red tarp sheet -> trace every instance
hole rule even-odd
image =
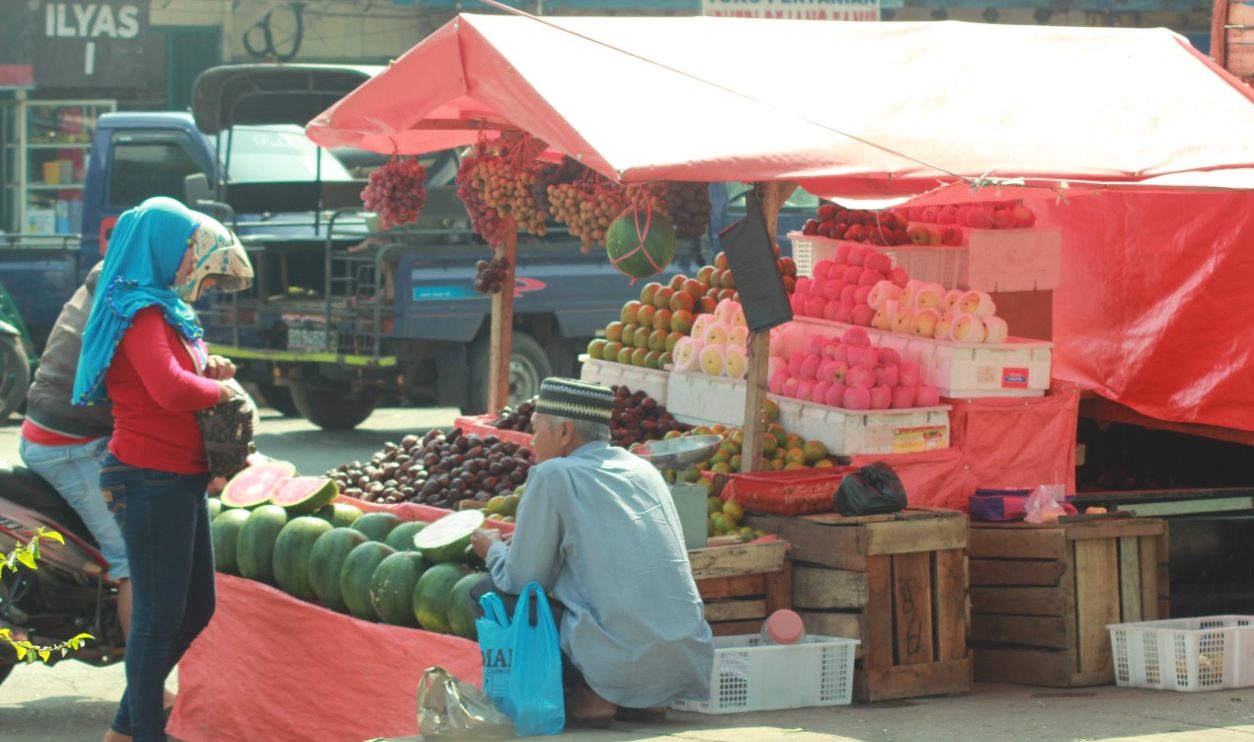
[[[470,118],[520,127],[607,175],[633,181],[660,179],[715,181],[795,179],[817,194],[871,197],[923,193],[946,181],[990,175],[1066,181],[1131,182],[1164,178],[1169,185],[1247,187],[1254,185],[1254,119],[1254,94],[1169,30],[975,24],[952,22],[879,24],[707,18],[528,18],[463,14],[452,20],[309,124],[307,134],[320,144],[360,146],[382,152],[418,153],[473,141],[475,133],[449,129]]]

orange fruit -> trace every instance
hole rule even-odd
[[[615,321],[607,325],[605,332],[605,339],[612,342],[621,340],[625,325],[621,322]]]
[[[729,267],[727,258],[724,252],[719,252],[715,258],[715,267],[721,270],[725,270]]]
[[[669,309],[658,309],[653,318],[652,327],[657,330],[670,330],[673,312]]]
[[[686,335],[690,333],[696,316],[690,311],[686,310],[678,310],[672,314],[670,327],[672,331]]]
[[[652,304],[657,291],[662,287],[660,283],[652,282],[643,287],[640,297],[641,304]]]
[[[669,308],[672,312],[685,311],[690,311],[695,307],[697,297],[685,290],[674,293],[669,304]]]
[[[636,301],[628,301],[623,307],[621,311],[620,320],[623,324],[632,324],[637,322],[637,314],[642,305]]]
[[[641,326],[650,327],[658,308],[653,305],[642,305],[638,311],[637,316],[637,323]]]
[[[668,308],[671,299],[675,292],[671,287],[665,287],[658,291],[654,298],[654,306],[658,309]]]

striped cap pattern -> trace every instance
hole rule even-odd
[[[549,377],[542,382],[539,397],[535,407],[536,413],[606,424],[610,424],[613,412],[613,396],[611,390],[603,386],[572,379]]]

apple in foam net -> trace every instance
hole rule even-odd
[[[951,337],[952,324],[955,316],[955,312],[945,312],[939,319],[933,333],[933,338],[948,341]]]
[[[939,323],[941,316],[936,309],[929,308],[918,310],[915,314],[913,329],[914,334],[921,337],[932,338],[935,336],[936,328]]]
[[[939,392],[934,386],[924,384],[917,387],[915,395],[915,406],[922,407],[932,407],[940,404],[940,397]]]
[[[791,378],[786,368],[777,371],[771,375],[768,384],[768,389],[771,393],[779,395],[784,393],[785,384],[789,378]]]
[[[830,389],[832,383],[828,381],[816,381],[811,391],[811,396],[807,399],[817,404],[825,404],[827,391]]]
[[[783,381],[779,394],[792,398],[796,398],[798,386],[801,381],[795,377],[790,376]]]
[[[858,328],[848,328],[843,333],[840,340],[841,343],[847,346],[854,346],[871,347],[870,335],[864,329]]]
[[[916,386],[900,386],[893,387],[891,408],[896,409],[903,409],[913,407],[915,403],[916,391]]]
[[[866,257],[871,250],[865,246],[856,244],[851,246],[847,260],[847,263],[852,267],[863,267]]]
[[[864,346],[849,346],[847,353],[848,363],[850,367],[859,367],[874,368],[878,363],[878,356],[874,347]]]
[[[876,385],[871,388],[870,393],[870,408],[874,410],[884,410],[891,408],[892,396],[892,388],[888,386]]]
[[[899,374],[899,367],[895,364],[890,365],[879,365],[875,367],[876,384],[892,387],[897,385]]]
[[[938,284],[929,284],[920,287],[914,296],[913,306],[917,309],[938,309],[943,305],[944,301],[945,290]]]
[[[807,354],[805,359],[801,365],[799,376],[802,380],[813,380],[816,378],[821,362],[820,356],[816,355]]]
[[[1002,343],[1006,342],[1008,335],[1008,324],[1004,319],[995,316],[983,317],[982,321],[985,326],[985,342],[990,343]]]
[[[859,283],[863,270],[860,266],[849,265],[845,269],[841,279],[848,283],[856,286]]]
[[[830,300],[825,303],[822,316],[824,320],[837,321],[837,316],[842,306],[838,300]]]
[[[912,334],[914,318],[914,310],[909,307],[900,307],[892,319],[892,331],[899,334]]]
[[[871,391],[870,387],[852,386],[846,389],[843,397],[841,407],[852,410],[866,410],[870,409],[871,401]]]
[[[887,331],[891,330],[892,324],[892,317],[887,306],[882,306],[875,310],[875,314],[872,320],[871,327],[883,331]]]
[[[844,382],[847,386],[854,387],[864,387],[868,388],[874,385],[875,381],[875,373],[872,367],[864,366],[851,366],[847,374]]]
[[[853,318],[854,306],[851,299],[849,304],[842,303],[834,318],[836,322],[847,324],[853,324]]]
[[[864,285],[859,287],[855,290],[854,299],[856,305],[868,305],[869,297],[873,287],[871,286]]]
[[[802,350],[795,350],[789,356],[787,369],[790,376],[798,378],[801,374],[801,369],[808,355]]]
[[[836,264],[846,264],[851,245],[847,242],[842,242],[837,245],[833,258],[833,262]]]
[[[877,365],[882,365],[897,364],[901,363],[901,355],[896,349],[887,347],[876,348],[877,360]]]
[[[951,289],[946,294],[942,306],[943,313],[955,311],[955,309],[965,294],[964,290],[958,289]]]
[[[877,251],[869,252],[864,261],[864,268],[886,274],[892,269],[892,260],[886,255]]]
[[[877,270],[868,268],[863,270],[858,282],[859,286],[866,286],[873,287],[877,284],[885,279],[884,274]]]
[[[909,279],[908,273],[902,267],[898,266],[891,269],[888,274],[888,280],[897,286],[904,289],[908,285]]]
[[[796,280],[794,288],[794,295],[797,294],[807,295],[811,293],[812,286],[815,282],[813,278],[801,277]]]
[[[956,311],[968,313],[978,317],[993,316],[996,312],[996,307],[991,297],[985,292],[977,290],[971,290],[966,293],[956,306]]]
[[[806,298],[805,316],[820,318],[823,316],[823,310],[826,302],[823,298],[815,296],[811,296]]]
[[[841,407],[844,395],[847,388],[842,382],[834,382],[826,389],[824,404],[835,407]]]
[[[984,325],[980,318],[968,313],[958,313],[955,318],[951,328],[951,339],[957,342],[973,344],[974,343],[983,343],[986,331]]]
[[[915,386],[919,384],[919,367],[916,361],[903,361],[898,367],[898,385],[909,386]]]

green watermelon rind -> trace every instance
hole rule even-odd
[[[388,556],[381,562],[372,575],[369,588],[369,596],[376,613],[382,622],[393,625],[414,627],[418,625],[412,606],[414,587],[429,566],[421,554],[415,551],[399,551]]]
[[[327,521],[310,516],[293,518],[286,524],[276,540],[273,563],[275,580],[278,587],[293,597],[305,600],[314,600],[316,596],[309,581],[308,569],[309,553],[319,537],[333,528]]]
[[[316,511],[313,515],[329,522],[335,527],[349,527],[364,514],[362,510],[352,505],[341,503],[332,503]]]
[[[401,518],[393,513],[382,511],[378,511],[365,514],[361,517],[355,520],[351,527],[366,535],[372,541],[386,542],[387,535],[396,527],[404,522]]]
[[[240,533],[240,541],[236,548],[236,557],[240,576],[268,584],[274,584],[273,556],[277,538],[290,519],[286,510],[276,505],[263,505],[251,511]]]
[[[414,543],[414,537],[429,524],[421,521],[408,521],[394,527],[384,541],[387,545],[399,551],[417,552],[417,548]]]
[[[344,561],[340,575],[340,586],[342,596],[350,614],[357,618],[376,622],[379,618],[371,601],[369,590],[371,580],[379,565],[389,556],[398,552],[382,543],[374,541],[367,541],[354,549]]]
[[[269,502],[278,489],[295,475],[295,468],[288,462],[272,461],[266,463],[249,466],[232,477],[220,494],[219,498],[223,506],[235,508],[253,508]],[[263,476],[270,476],[269,487],[263,491],[245,493],[244,488],[253,486],[250,480]]]
[[[314,592],[320,601],[326,608],[343,613],[347,608],[340,589],[340,572],[349,554],[358,546],[368,541],[367,536],[352,528],[334,528],[319,537],[310,552],[309,563],[309,580]]]
[[[459,579],[451,591],[447,612],[449,625],[452,633],[457,636],[468,639],[477,640],[474,605],[470,598],[471,590],[478,585],[481,580],[490,579],[489,574],[478,572],[474,572]]]
[[[452,513],[435,521],[419,532],[414,538],[415,546],[430,563],[457,561],[464,561],[470,557],[467,551],[474,531],[482,527],[485,517],[482,511],[475,509]]]
[[[272,501],[292,512],[302,514],[312,514],[332,503],[339,494],[337,486],[333,480],[325,477],[299,476],[290,479],[270,495]]]
[[[473,572],[465,565],[451,562],[446,562],[430,566],[419,579],[414,589],[413,598],[413,609],[420,626],[426,630],[446,634],[451,633],[448,610],[453,589],[459,580]]]
[[[655,211],[647,218],[645,214],[640,214],[638,218],[641,227],[648,221],[649,231],[645,238],[646,245],[655,247],[660,253],[651,260],[644,250],[636,250],[640,243],[636,223],[635,209],[629,207],[612,222],[606,232],[605,241],[608,256],[616,269],[629,276],[636,278],[645,278],[661,272],[654,268],[655,264],[664,268],[671,263],[677,250],[677,234],[671,221],[662,213]]]
[[[238,566],[236,556],[239,536],[243,526],[249,515],[249,511],[241,509],[232,509],[221,512],[211,523],[211,539],[213,544],[216,570],[227,574],[238,575]]]

